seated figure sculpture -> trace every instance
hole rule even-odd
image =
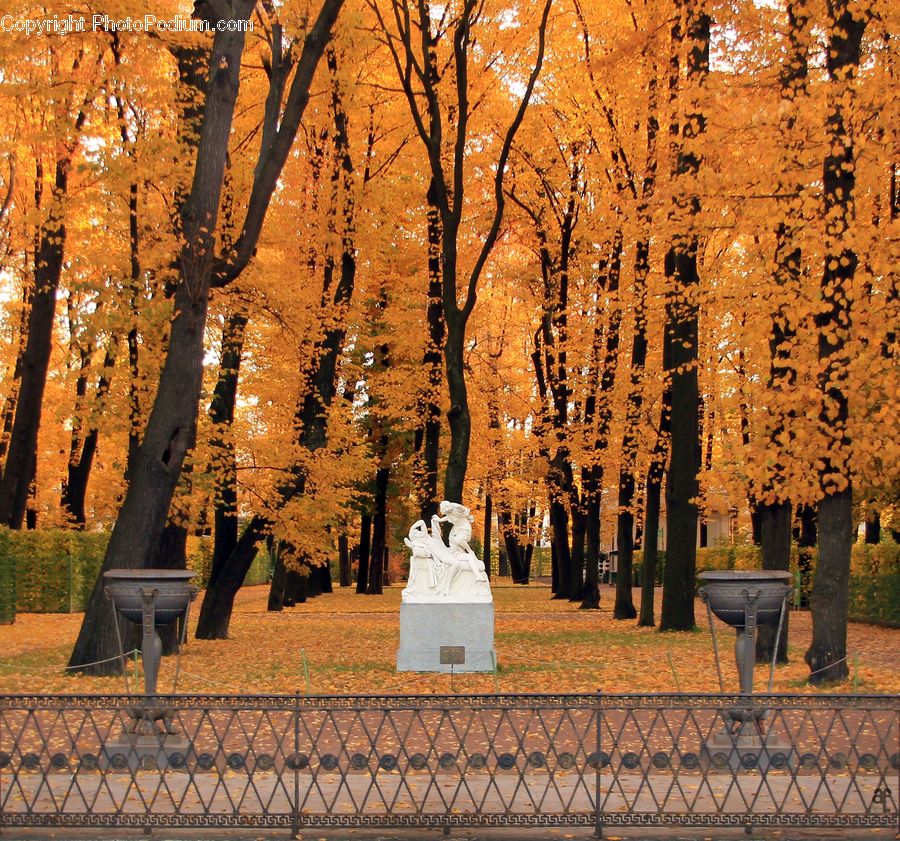
[[[409,580],[402,594],[402,602],[492,602],[490,586],[483,562],[476,556],[469,545],[472,534],[471,524],[473,520],[468,508],[458,503],[442,501],[439,507],[440,516],[433,516],[430,531],[423,520],[415,521],[404,541],[411,551]],[[443,541],[440,524],[448,521],[451,526],[447,544]]]

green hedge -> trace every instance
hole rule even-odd
[[[109,536],[104,532],[83,532],[63,529],[15,530],[0,527],[0,623],[13,623],[16,612],[55,613],[76,612],[84,610],[101,568]],[[212,538],[189,538],[187,567],[198,573],[196,584],[203,588],[208,580],[212,551]],[[265,584],[270,576],[268,555],[264,549],[257,554],[245,580],[245,585]]]
[[[0,532],[0,624],[10,624],[15,621],[16,611],[16,570],[14,560],[8,552],[4,551],[6,536],[4,532]]]
[[[14,569],[15,603],[17,612],[70,612],[83,610],[100,570],[109,536],[101,532],[80,532],[62,529],[45,529],[29,531],[15,531],[0,528],[0,569]]]

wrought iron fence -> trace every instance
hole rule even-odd
[[[900,788],[900,698],[889,696],[591,695],[305,696],[158,696],[146,704],[133,696],[0,696],[0,826],[256,827],[330,827],[581,826],[738,826],[898,827],[897,795]]]

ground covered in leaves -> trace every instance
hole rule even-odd
[[[581,611],[569,602],[551,600],[547,585],[518,586],[494,584],[498,674],[453,676],[430,674],[397,674],[394,667],[399,635],[400,586],[388,588],[383,596],[363,596],[345,588],[280,613],[266,612],[267,587],[248,587],[239,592],[228,641],[200,641],[190,637],[181,657],[177,691],[189,693],[386,693],[507,692],[715,692],[719,689],[704,608],[697,602],[697,632],[664,634],[612,618],[613,591],[603,587],[601,611]],[[63,671],[81,622],[82,614],[19,614],[14,625],[0,625],[0,693],[119,692],[124,688],[122,677],[83,677]],[[850,626],[848,652],[850,679],[828,690],[832,692],[900,692],[900,672],[896,667],[900,630],[854,623]],[[808,670],[802,658],[810,640],[811,624],[808,612],[792,612],[790,619],[790,663],[776,670],[774,692],[807,691]],[[733,631],[719,625],[719,642],[725,664],[726,691],[736,689],[732,655]],[[168,657],[162,666],[159,688],[163,693],[172,689],[177,658]],[[765,688],[768,671],[759,666],[755,686]],[[129,671],[141,668],[132,662]]]

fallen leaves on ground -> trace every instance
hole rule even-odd
[[[600,611],[582,611],[566,600],[551,600],[548,587],[538,584],[522,587],[495,583],[495,640],[499,674],[460,675],[396,673],[395,662],[399,636],[400,586],[388,588],[383,596],[359,596],[351,589],[341,589],[280,613],[266,612],[267,587],[248,587],[238,593],[229,640],[209,641],[190,639],[182,655],[177,691],[192,694],[223,693],[312,693],[316,694],[494,692],[716,692],[718,685],[709,630],[704,624],[693,633],[659,633],[653,628],[638,628],[633,620],[616,622],[611,616],[612,590],[604,588]],[[82,620],[81,614],[19,614],[15,624],[0,626],[0,693],[119,692],[124,688],[122,677],[87,677],[63,671]],[[900,630],[851,623],[848,644],[851,679],[829,691],[900,692],[900,680],[893,658],[900,642]],[[776,670],[774,692],[807,691],[808,669],[802,658],[810,640],[811,622],[808,612],[790,614],[790,663]],[[717,627],[726,691],[736,690],[731,629]],[[159,691],[171,691],[177,658],[167,657],[161,669]],[[768,669],[759,666],[754,686],[762,691],[768,682]],[[698,604],[697,621],[706,619]],[[192,611],[192,628],[198,609],[196,603]]]

